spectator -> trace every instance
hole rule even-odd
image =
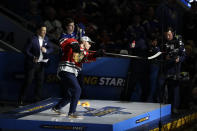
[[[127,79],[128,83],[127,88],[126,86],[122,93],[122,99],[124,100],[131,101],[129,100],[142,101],[146,101],[148,96],[147,92],[148,90],[148,65],[147,61],[143,60],[136,59],[132,59],[130,65],[130,67]],[[129,51],[129,54],[142,57],[147,57],[148,53],[148,46],[143,36],[145,35],[142,33],[141,26],[138,24],[137,23],[134,27],[136,28],[131,27],[132,30],[129,30],[133,33],[128,33],[130,37]],[[133,95],[136,93],[137,93],[137,97]]]
[[[158,18],[160,25],[160,30],[165,29],[168,27],[171,27],[177,31],[177,33],[180,33],[181,29],[181,23],[182,21],[180,12],[177,6],[176,0],[164,0],[157,8],[156,13],[156,17]]]
[[[64,31],[61,35],[60,38],[60,42],[61,42],[69,38],[73,38],[78,40],[79,39],[83,36],[84,36],[85,32],[85,28],[83,24],[75,24],[74,20],[70,18],[68,18],[64,20],[63,23],[63,27]]]
[[[154,60],[149,62],[149,77],[150,89],[148,95],[148,102],[157,102],[158,99],[156,98],[160,97],[159,93],[160,94],[158,91],[160,90],[156,87],[158,87],[158,80],[160,65],[157,61],[158,60],[157,58],[155,59]],[[151,55],[153,55],[160,51],[160,46],[159,48],[158,41],[159,43],[158,37],[153,35],[151,38],[150,42],[150,46],[149,53]]]
[[[31,26],[29,28],[34,31],[36,30],[36,26],[40,24],[41,23],[43,23],[43,19],[41,13],[41,9],[39,7],[37,2],[36,1],[32,1],[31,3],[30,1],[30,6],[28,11],[25,13],[24,18],[28,21],[29,21]]]
[[[44,13],[45,11],[46,20],[44,22],[45,26],[46,25],[48,32],[47,34],[49,35],[49,39],[55,43],[58,43],[58,41],[62,32],[63,32],[62,26],[61,22],[57,19],[56,18],[56,12],[53,7],[49,7],[51,6],[47,7],[46,6]]]
[[[153,7],[151,6],[149,7],[148,7],[147,11],[147,15],[145,16],[145,20],[144,20],[142,25],[143,25],[144,28],[148,38],[152,37],[154,35],[159,35],[159,22],[156,18],[155,15],[155,11]]]

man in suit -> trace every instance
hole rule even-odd
[[[35,98],[33,98],[37,101],[41,100],[41,98],[42,92],[41,94],[43,84],[44,82],[44,72],[45,66],[49,60],[48,56],[53,50],[52,46],[46,35],[46,30],[47,30],[45,25],[40,25],[37,27],[37,31],[35,35],[29,40],[28,41],[24,48],[25,62],[24,61],[25,75],[25,80],[23,85],[20,91],[19,98],[19,104],[22,105],[23,105],[26,91],[28,87],[32,84],[33,79],[35,78],[35,80],[36,84],[34,94],[35,92]]]

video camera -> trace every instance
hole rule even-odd
[[[178,57],[179,53],[179,49],[174,49],[166,53],[171,57],[169,58],[175,58],[176,59]]]
[[[176,34],[175,39],[172,40],[167,42],[166,45],[166,52],[168,56],[169,54],[170,58],[175,58],[176,59],[178,57],[179,53],[179,47],[183,45],[182,41],[182,37],[177,35]]]

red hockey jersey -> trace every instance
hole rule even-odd
[[[96,57],[94,57],[95,52],[93,52],[89,53],[87,50],[80,48],[80,53],[76,52],[73,51],[72,46],[74,44],[79,44],[77,40],[73,38],[63,40],[60,44],[61,52],[62,52],[61,57],[58,68],[58,73],[62,71],[64,71],[68,72],[73,73],[77,76],[79,71],[81,70],[83,62],[84,63],[94,61],[96,60]]]

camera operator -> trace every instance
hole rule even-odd
[[[178,112],[177,108],[178,108],[180,103],[179,88],[179,77],[181,66],[181,64],[184,60],[186,55],[184,45],[182,41],[181,36],[175,35],[175,33],[171,27],[168,27],[166,31],[165,32],[165,42],[163,46],[163,51],[165,52],[164,59],[164,68],[163,72],[165,77],[164,83],[165,81],[165,91],[164,96],[168,96],[166,98],[166,102],[172,104],[172,111],[173,113],[177,113]]]

